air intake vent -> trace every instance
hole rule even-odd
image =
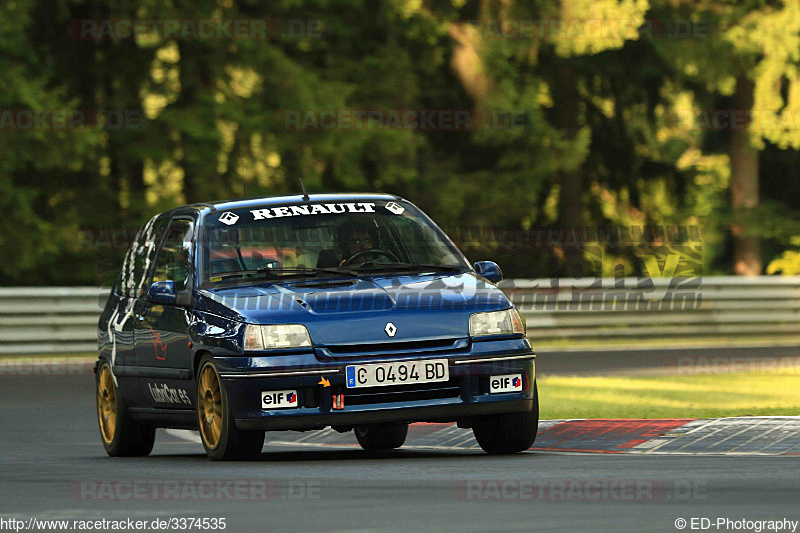
[[[342,345],[325,345],[316,347],[317,354],[324,358],[335,358],[365,356],[365,357],[386,355],[429,354],[446,353],[466,349],[468,345],[468,339],[441,339],[420,341],[388,342]]]
[[[379,387],[348,389],[344,393],[344,405],[367,405],[371,404],[405,402],[455,398],[460,397],[461,382],[460,378],[451,378],[448,382],[429,384],[421,384],[391,387]]]
[[[340,345],[327,345],[326,348],[335,354],[368,353],[373,353],[391,351],[410,351],[453,348],[457,339],[442,339],[440,340],[412,341],[400,342],[388,342],[368,344]]]

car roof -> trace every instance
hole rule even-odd
[[[376,193],[324,193],[322,194],[308,194],[307,200],[302,194],[294,195],[263,197],[242,198],[211,202],[195,203],[175,208],[169,211],[190,210],[208,210],[213,211],[286,204],[291,203],[337,201],[404,200],[400,197],[392,194]]]

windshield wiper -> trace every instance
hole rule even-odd
[[[256,270],[260,273],[283,273],[291,275],[292,274],[315,273],[326,273],[336,275],[345,275],[351,277],[357,277],[358,275],[353,269],[347,268],[330,268],[308,267],[280,267],[276,268],[268,267],[263,267]]]
[[[466,269],[460,265],[437,264],[415,263],[384,263],[366,262],[351,268],[358,272],[395,271],[425,271],[448,272],[462,272]]]
[[[342,275],[350,277],[358,277],[358,274],[350,269],[318,268],[305,267],[301,268],[285,267],[263,267],[258,269],[253,269],[234,271],[230,271],[211,275],[210,278],[216,281],[238,277],[244,277],[248,275],[265,275],[268,279],[273,278],[275,279],[295,277],[300,277],[325,273],[335,275]]]

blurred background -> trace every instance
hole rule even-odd
[[[800,274],[800,6],[797,2],[758,0],[318,0],[119,1],[15,0],[0,4],[0,285],[111,285],[131,234],[153,214],[181,203],[299,192],[300,177],[310,192],[379,191],[399,194],[418,204],[459,241],[471,258],[499,261],[508,277],[647,275],[652,246],[692,244],[696,275]],[[530,244],[531,235],[549,235],[543,243]],[[513,235],[514,246],[505,245],[502,232]],[[595,247],[567,245],[576,242],[598,241]],[[601,228],[617,228],[597,240]],[[620,227],[634,238],[618,237]]]

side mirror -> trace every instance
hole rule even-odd
[[[475,263],[474,266],[475,272],[494,284],[503,279],[503,274],[499,265],[491,261],[481,261]]]
[[[153,282],[147,291],[146,295],[149,300],[155,304],[170,305],[175,305],[176,301],[176,294],[173,280],[168,280],[166,281],[159,281]]]

